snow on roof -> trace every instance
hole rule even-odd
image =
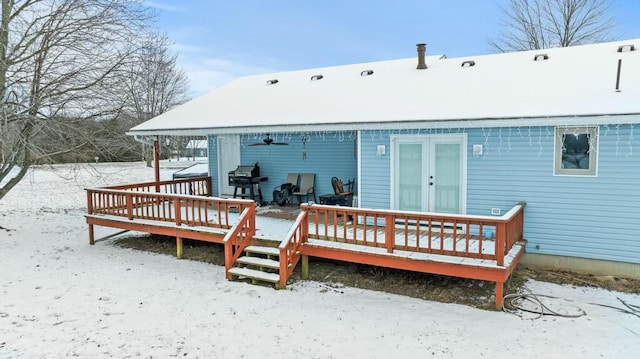
[[[600,44],[458,58],[426,57],[427,70],[416,70],[417,58],[411,58],[242,77],[222,87],[173,109],[131,129],[130,134],[156,134],[174,131],[209,133],[248,132],[257,127],[273,127],[291,129],[297,127],[348,124],[356,128],[367,128],[367,124],[412,121],[536,118],[540,117],[639,114],[640,108],[640,39]],[[622,60],[619,91],[615,91],[618,60]],[[372,74],[363,76],[365,70],[372,70]]]

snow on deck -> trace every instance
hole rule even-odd
[[[442,234],[434,231],[429,239],[425,230],[412,230],[406,237],[403,231],[396,232],[395,241],[396,248],[393,253],[389,253],[382,246],[385,242],[384,227],[378,228],[376,233],[371,227],[356,226],[351,222],[344,223],[334,227],[330,226],[318,225],[310,220],[309,225],[310,238],[308,243],[313,245],[347,250],[423,260],[488,267],[498,267],[495,260],[473,258],[458,256],[418,252],[406,249],[413,248],[424,250],[433,249],[453,252],[490,255],[495,254],[495,242],[491,237],[480,241],[477,236],[466,237],[460,230],[457,235],[455,241],[452,233],[446,232]],[[285,239],[293,224],[292,220],[256,215],[256,231],[255,238],[280,242]],[[214,210],[209,210],[207,214],[210,223],[227,223],[232,226],[238,223],[240,214],[232,212],[228,214]],[[225,233],[225,229],[211,227],[182,224],[181,228],[204,232]],[[505,254],[504,267],[508,267],[523,247],[516,244],[510,252]],[[140,219],[134,219],[139,223],[168,227],[176,227],[175,223]],[[182,218],[186,218],[191,209],[183,207]],[[110,219],[129,221],[126,217],[109,216]],[[174,207],[170,203],[165,206],[164,211],[173,211]]]

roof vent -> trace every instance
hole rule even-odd
[[[426,44],[423,43],[415,45],[417,46],[418,58],[418,62],[417,69],[421,70],[422,69],[427,69],[426,63],[425,62]]]
[[[548,60],[549,58],[549,56],[545,53],[543,54],[538,54],[534,56],[534,61],[539,61]]]
[[[311,81],[315,81],[319,80],[323,78],[323,75],[319,74],[320,75],[315,75],[310,78]]]
[[[363,71],[359,74],[363,77],[372,75],[375,72],[372,70],[365,70]]]
[[[632,44],[628,44],[630,45],[622,45],[618,47],[617,52],[628,52],[635,51],[635,46]]]
[[[461,67],[470,67],[475,66],[475,61],[473,60],[466,60],[468,61],[463,61],[461,65]]]
[[[273,85],[279,82],[279,80],[275,79],[270,79],[272,80],[268,80],[266,83],[266,85]]]

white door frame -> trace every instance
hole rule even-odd
[[[461,199],[460,208],[460,214],[466,214],[467,206],[467,134],[436,134],[414,135],[390,135],[390,208],[396,209],[396,188],[397,158],[397,147],[398,143],[409,142],[423,142],[423,161],[425,161],[423,168],[423,177],[424,177],[428,167],[430,167],[429,159],[426,155],[430,149],[430,142],[432,139],[440,142],[448,140],[452,140],[461,143],[461,182],[460,195]],[[428,187],[424,186],[422,192],[429,191]],[[422,206],[428,208],[428,202]],[[422,179],[426,182],[428,182],[427,178]],[[423,193],[424,198],[428,198]]]
[[[228,185],[228,172],[236,169],[236,167],[240,165],[240,135],[218,135],[216,140],[217,144],[217,157],[218,179],[218,196],[229,195],[233,195],[233,187]]]

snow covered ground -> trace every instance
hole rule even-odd
[[[108,240],[89,247],[84,218],[86,195],[82,188],[153,180],[153,170],[140,163],[98,164],[81,167],[66,165],[36,168],[0,202],[0,259],[0,358],[254,358],[556,358],[636,358],[640,350],[640,318],[590,303],[623,307],[616,297],[640,306],[640,296],[594,289],[574,288],[539,282],[527,283],[533,291],[563,299],[546,299],[550,306],[573,314],[580,307],[588,314],[579,318],[544,317],[537,319],[449,304],[437,303],[390,294],[343,287],[336,288],[315,282],[299,282],[279,291],[269,288],[224,280],[223,267],[115,247]],[[115,231],[97,227],[98,237]],[[171,170],[162,170],[162,178],[171,178]]]

